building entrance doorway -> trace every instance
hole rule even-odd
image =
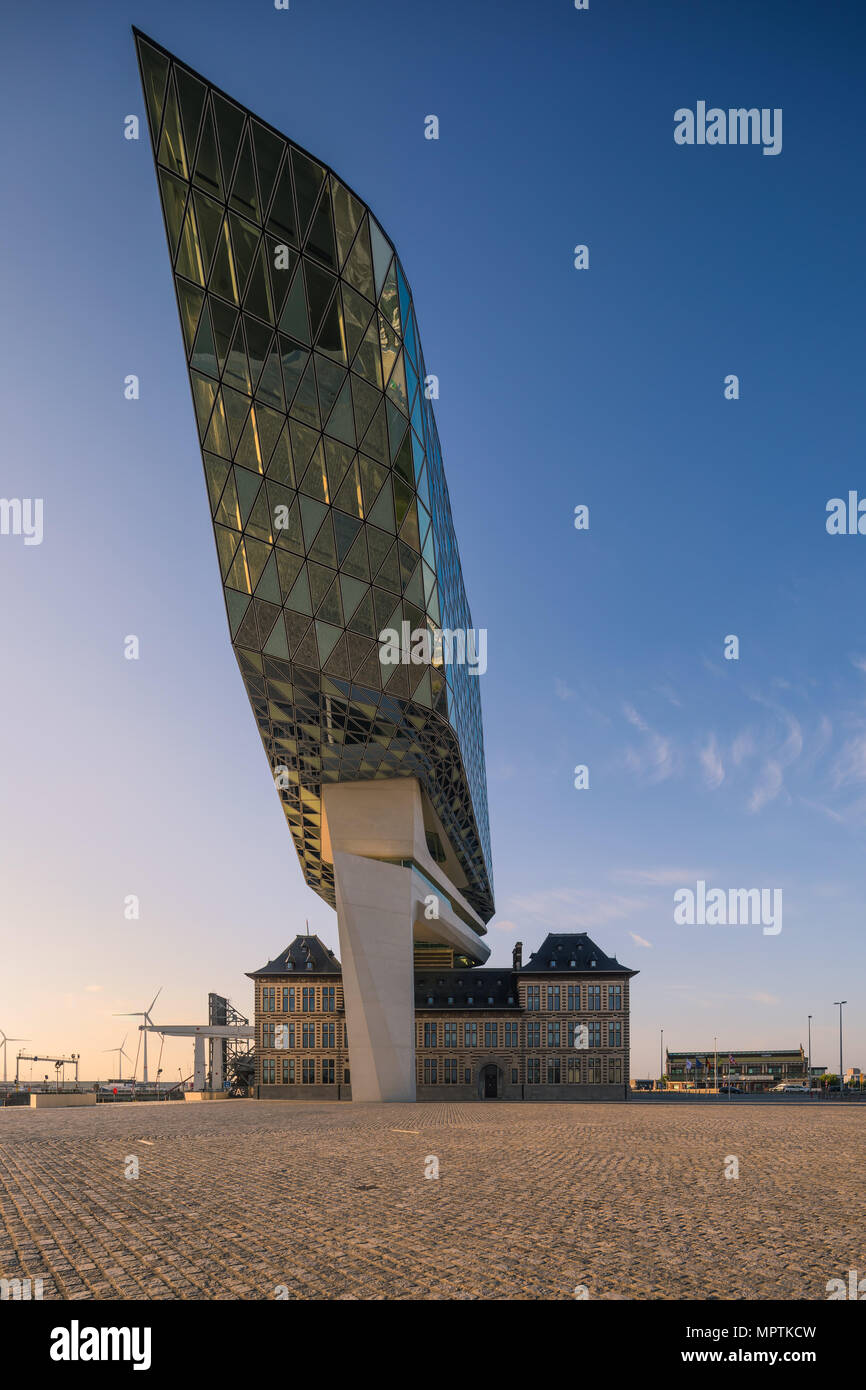
[[[485,1099],[491,1098],[496,1099],[498,1094],[497,1087],[497,1069],[495,1065],[489,1065],[484,1068],[483,1077],[483,1094]]]

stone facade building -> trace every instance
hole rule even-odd
[[[415,943],[415,1032],[417,1100],[625,1100],[629,1089],[629,991],[633,971],[606,955],[584,934],[549,934],[524,965],[520,942],[514,949],[512,968],[479,968],[457,963],[446,947]],[[255,1094],[262,1099],[351,1099],[351,1077],[340,962],[317,936],[298,936],[282,954],[249,976],[255,984],[256,1063]]]

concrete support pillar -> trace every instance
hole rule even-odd
[[[197,1034],[194,1041],[194,1075],[193,1090],[198,1091],[204,1091],[206,1078],[205,1063],[205,1035]]]
[[[323,856],[334,868],[353,1101],[414,1101],[415,1095],[414,976],[414,938],[445,943],[481,962],[490,954],[477,932],[485,930],[481,921],[427,849],[421,788],[415,779],[401,778],[348,784],[327,784],[323,789]]]

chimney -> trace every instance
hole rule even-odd
[[[517,970],[522,967],[522,942],[518,941],[513,948],[513,969]]]

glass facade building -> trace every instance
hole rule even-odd
[[[382,664],[378,638],[384,629],[469,631],[471,625],[412,294],[395,249],[366,205],[329,169],[136,30],[137,49],[231,638],[307,883],[334,906],[333,869],[322,858],[322,790],[324,783],[416,777],[436,811],[465,877],[464,896],[484,922],[494,913],[485,768],[478,681],[465,664]]]

